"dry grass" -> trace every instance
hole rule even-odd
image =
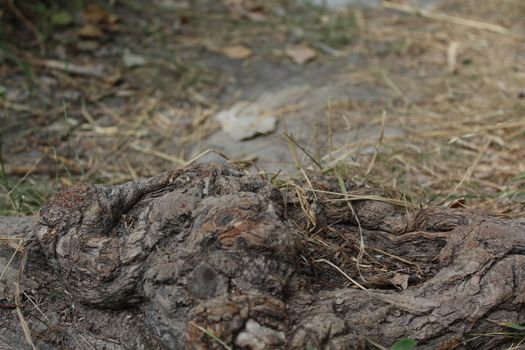
[[[385,134],[380,140],[363,140],[335,149],[330,145],[323,158],[310,157],[311,168],[318,168],[320,162],[325,168],[348,167],[352,172],[381,186],[405,193],[410,198],[422,205],[463,205],[482,209],[497,214],[516,216],[523,215],[525,166],[523,160],[525,141],[525,103],[523,51],[523,29],[518,14],[525,10],[522,2],[515,0],[495,8],[494,2],[448,1],[441,11],[427,13],[385,2],[385,7],[395,8],[368,12],[357,11],[348,15],[360,32],[353,45],[337,47],[342,53],[346,48],[367,58],[369,64],[338,78],[385,88],[391,94],[381,105],[352,104],[347,101],[330,101],[330,126],[336,128],[348,122],[353,129],[373,125],[404,131],[402,136]],[[198,159],[187,152],[191,146],[202,142],[219,127],[211,118],[218,105],[197,92],[209,73],[187,65],[182,68],[180,88],[188,87],[180,96],[188,101],[201,101],[193,104],[171,103],[161,91],[138,91],[125,84],[114,88],[96,79],[77,81],[60,72],[52,72],[70,88],[79,89],[86,96],[80,107],[64,105],[56,111],[47,112],[1,100],[8,113],[56,115],[67,120],[69,146],[46,146],[37,162],[19,166],[16,161],[6,165],[5,172],[12,178],[9,186],[3,185],[1,196],[5,213],[28,213],[35,209],[58,187],[81,181],[115,183],[152,175],[167,168],[182,166]],[[243,35],[245,40],[254,34],[270,35],[265,25],[256,25],[246,33],[247,23],[240,21],[221,32],[217,23],[227,22],[228,14],[214,14],[215,46]],[[322,27],[333,36],[350,27]],[[157,63],[169,70],[173,62],[162,61]],[[41,181],[41,175],[50,174],[53,181]],[[286,30],[287,22],[280,22],[279,33]],[[10,158],[9,150],[4,149],[5,158]],[[300,15],[293,22],[301,23]]]
[[[350,196],[342,186],[338,193],[328,193],[337,200],[350,203],[354,200],[371,199],[385,201],[411,210],[427,206],[458,206],[479,209],[503,217],[525,217],[525,211],[525,103],[523,85],[525,65],[521,59],[525,53],[519,27],[497,32],[480,25],[475,26],[439,19],[429,23],[428,18],[393,13],[389,18],[365,18],[361,30],[362,36],[359,48],[363,54],[373,57],[373,45],[389,45],[392,49],[381,61],[339,79],[350,79],[354,82],[382,86],[391,91],[391,98],[383,105],[350,104],[346,101],[328,101],[327,106],[331,128],[343,127],[348,118],[355,128],[373,123],[378,129],[378,139],[363,140],[333,149],[331,139],[325,156],[315,157],[319,152],[298,144],[290,135],[285,135],[298,170],[295,178],[275,182],[281,186],[292,188],[306,219],[306,227],[301,227],[305,244],[304,265],[310,270],[327,271],[325,263],[340,277],[337,283],[358,288],[368,287],[366,276],[375,275],[375,281],[388,283],[398,274],[423,275],[417,263],[365,245],[360,238],[360,227],[350,234],[339,230],[336,224],[317,230],[314,212],[315,194],[324,192],[313,187],[307,175],[312,171],[352,177],[371,182],[395,195],[382,197]],[[475,19],[477,11],[482,14],[489,11],[478,3],[468,16]],[[385,129],[403,130],[403,134],[385,135]],[[386,262],[374,258],[376,253],[388,257]],[[515,12],[522,7],[521,3],[509,1],[515,5]],[[510,336],[508,332],[483,336]],[[521,342],[522,334],[511,334]],[[481,18],[467,24],[483,23]]]
[[[497,215],[523,216],[525,205],[525,129],[525,104],[523,86],[525,69],[522,45],[525,34],[513,28],[512,36],[503,30],[495,33],[481,25],[472,26],[460,23],[438,20],[393,12],[391,17],[365,19],[359,49],[363,55],[373,57],[373,45],[390,46],[391,50],[380,60],[372,58],[376,63],[339,79],[381,86],[391,90],[391,98],[383,105],[363,106],[331,101],[330,106],[335,126],[349,116],[353,127],[374,124],[380,129],[385,115],[387,128],[402,130],[404,135],[384,136],[378,140],[364,140],[333,150],[322,159],[329,169],[345,163],[346,159],[359,159],[360,166],[352,166],[353,172],[383,187],[404,193],[422,205],[458,205],[481,209]],[[476,13],[484,14],[488,12],[482,3],[476,2],[476,7],[471,9],[470,18],[476,18]],[[519,1],[508,1],[506,9],[512,11],[511,2],[517,11],[523,7]],[[305,166],[311,169],[317,168],[318,161]],[[485,23],[479,20],[471,23]]]
[[[393,107],[390,113],[389,123],[407,130],[404,138],[385,138],[383,145],[385,149],[375,169],[375,178],[390,182],[391,187],[411,194],[429,204],[446,204],[460,199],[465,200],[462,205],[479,208],[498,214],[523,215],[525,192],[523,177],[525,170],[525,163],[520,161],[525,155],[525,121],[521,88],[523,83],[519,71],[525,68],[519,58],[520,46],[513,37],[441,24],[439,29],[431,33],[405,32],[407,38],[423,52],[413,63],[414,71],[418,69],[417,63],[430,62],[426,69],[434,68],[439,73],[430,73],[422,82],[417,79],[408,79],[398,74],[390,76],[404,96],[408,96],[413,102],[400,108]],[[455,68],[453,73],[447,72],[446,52],[450,45],[460,42],[459,61],[466,63]]]

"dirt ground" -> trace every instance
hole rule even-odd
[[[367,243],[392,260],[379,284],[393,288],[390,273],[396,269],[411,277],[403,282],[412,287],[432,281],[438,269],[435,258],[439,251],[447,262],[447,249],[442,250],[445,235],[452,247],[464,247],[451,227],[457,224],[461,235],[479,243],[463,217],[452,214],[443,207],[480,209],[495,216],[482,222],[505,218],[513,225],[497,222],[503,232],[516,232],[517,249],[488,228],[487,241],[501,239],[502,255],[520,256],[507,266],[520,266],[522,251],[520,234],[525,210],[525,12],[525,2],[518,0],[345,1],[255,0],[231,0],[75,1],[61,7],[55,2],[5,2],[0,5],[0,215],[34,215],[54,192],[81,183],[114,185],[200,162],[232,162],[280,189],[297,182],[298,205],[306,214],[305,228],[317,226],[307,191],[315,174],[337,174],[327,194],[343,191],[340,178],[371,185],[408,212],[421,208],[440,233],[432,244],[412,242],[382,247],[387,240],[366,232]],[[360,243],[355,237],[362,229],[347,212],[342,216],[338,213],[318,232],[307,230],[307,247],[296,261],[312,288],[331,290],[349,282],[323,259],[355,278],[371,271],[359,270]],[[117,314],[79,306],[79,315],[101,315],[112,322],[130,322],[129,335],[144,333],[141,317],[152,319],[166,315],[153,309]],[[42,272],[34,286],[51,293],[62,285],[50,268],[42,268],[39,254],[28,268]],[[476,288],[468,261],[482,258],[493,246],[481,241],[479,257],[465,249],[458,265]],[[60,337],[42,325],[31,330],[43,343]],[[429,264],[426,271],[407,270],[399,256]],[[491,276],[503,286],[512,279],[504,265]],[[518,311],[514,314],[511,305],[499,321],[522,322]],[[69,322],[78,312],[68,308],[52,322]],[[370,231],[386,231],[389,222],[370,220]],[[373,254],[364,257],[372,272],[382,271]],[[441,224],[434,212],[424,209],[435,205],[447,215]],[[436,295],[452,300],[463,286]],[[384,345],[401,334],[385,334],[379,327],[376,334],[385,337]],[[352,240],[343,234],[342,224],[352,226]],[[346,209],[345,200],[329,198],[327,207],[339,203]],[[491,258],[479,265],[494,270]],[[50,302],[62,305],[63,292]],[[415,223],[410,234],[422,235]],[[9,277],[16,281],[16,272],[11,265]],[[152,287],[148,296],[163,293]],[[483,339],[473,343],[490,348]],[[12,320],[18,320],[11,302]],[[490,324],[474,330],[489,331]],[[351,290],[347,300],[353,300],[355,290]],[[101,325],[92,324],[94,335]],[[1,258],[10,262],[10,253]]]
[[[523,213],[525,165],[522,161],[525,143],[523,38],[525,5],[520,1],[423,1],[421,16],[404,1],[364,6],[327,8],[294,1],[191,1],[168,0],[148,2],[126,0],[107,3],[73,2],[66,18],[60,18],[63,9],[50,7],[43,12],[28,8],[2,8],[4,38],[0,71],[3,172],[6,176],[0,199],[0,213],[32,213],[56,190],[76,182],[117,183],[153,174],[194,161],[230,161],[263,171],[293,174],[298,167],[328,169],[337,165],[423,204],[452,204],[483,208],[499,214],[518,215]],[[239,141],[224,130],[216,115],[239,102],[257,104],[259,115],[276,117],[276,126],[249,140]]]

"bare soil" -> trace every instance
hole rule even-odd
[[[3,10],[3,61],[7,63],[1,66],[3,162],[9,188],[0,197],[3,214],[34,214],[52,192],[76,182],[118,183],[151,175],[195,161],[226,161],[268,172],[293,173],[298,167],[317,168],[311,156],[325,169],[342,165],[354,173],[427,204],[449,204],[455,200],[466,206],[514,216],[523,213],[523,163],[516,160],[523,156],[523,60],[521,1],[485,2],[448,0],[429,4],[441,17],[418,16],[394,9],[371,7],[333,10],[286,1],[188,2],[178,1],[130,2],[73,8],[74,22],[47,30],[42,51],[32,32],[7,9]],[[278,116],[276,132],[239,143],[225,133],[214,116],[240,100],[262,104],[264,113]],[[309,47],[317,54],[313,60],[298,66],[285,52],[295,46]],[[248,49],[250,54],[236,58],[225,54],[233,45]],[[87,36],[86,27],[96,29]],[[27,17],[36,23],[39,17]]]

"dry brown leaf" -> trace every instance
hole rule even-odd
[[[246,18],[252,21],[257,22],[264,22],[267,18],[266,12],[264,7],[259,5],[253,4],[248,1],[240,0],[223,0],[224,5],[228,10],[230,14],[233,18]]]
[[[91,39],[98,39],[103,38],[104,34],[101,29],[93,25],[89,24],[88,24],[84,26],[78,31],[78,35],[82,38]]]
[[[285,52],[287,56],[293,60],[297,64],[301,65],[306,63],[312,60],[316,57],[316,51],[309,47],[305,45],[295,45],[287,48]]]
[[[118,20],[117,16],[109,13],[104,8],[97,4],[91,4],[86,7],[84,13],[84,17],[86,21],[90,23],[107,24],[115,24]]]
[[[231,45],[233,46],[228,46],[221,49],[221,52],[226,56],[231,59],[245,59],[251,56],[253,51],[249,48],[245,46],[241,45]]]
[[[244,16],[250,20],[256,22],[262,22],[266,20],[268,18],[267,17],[262,8],[254,8],[245,12]]]
[[[405,290],[409,287],[408,286],[409,275],[396,272],[391,280],[392,284]]]

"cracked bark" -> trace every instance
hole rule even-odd
[[[415,338],[423,349],[473,348],[492,349],[503,345],[509,339],[468,336],[498,330],[494,321],[524,323],[525,273],[525,224],[519,221],[499,220],[474,211],[440,208],[431,208],[407,213],[388,203],[372,200],[352,202],[354,215],[347,204],[329,191],[338,192],[338,179],[311,176],[311,181],[318,194],[308,193],[300,200],[287,189],[278,190],[261,178],[249,176],[231,167],[206,164],[164,173],[153,178],[116,186],[82,185],[58,193],[42,207],[37,218],[0,218],[0,237],[24,237],[29,258],[21,283],[27,294],[22,308],[33,331],[33,337],[44,348],[101,348],[218,349],[223,346],[203,331],[211,332],[230,347],[246,349],[305,349],[309,344],[318,349],[367,348],[370,340],[388,346],[401,337]],[[15,310],[7,308],[0,311],[7,322],[1,323],[0,344],[25,344]],[[11,305],[18,266],[15,260],[0,282],[0,305]],[[382,194],[376,189],[347,179],[345,186],[350,194]],[[346,279],[325,260],[332,261],[367,289],[363,290],[345,284]],[[0,247],[0,266],[5,266],[13,251],[12,245]],[[366,247],[358,264],[342,257],[358,257],[360,232]],[[304,209],[317,225],[308,232]],[[38,299],[41,311],[50,319],[42,324],[42,314],[31,303]]]

